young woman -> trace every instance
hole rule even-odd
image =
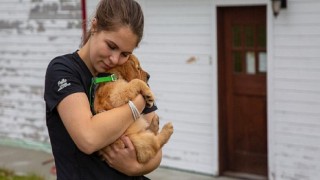
[[[53,59],[48,66],[45,81],[45,89],[44,98],[46,102],[46,119],[56,167],[58,180],[104,180],[113,179],[117,180],[126,179],[145,179],[142,175],[152,171],[159,166],[162,156],[161,150],[157,156],[145,164],[139,164],[136,159],[136,153],[133,145],[128,137],[121,137],[124,132],[134,120],[130,106],[128,104],[111,110],[94,115],[90,107],[90,102],[93,98],[89,95],[91,82],[92,78],[118,65],[125,63],[129,56],[138,45],[142,38],[144,22],[142,11],[138,3],[133,0],[101,0],[97,8],[96,13],[91,22],[91,27],[80,49],[73,53],[60,56]],[[126,149],[117,149],[116,147],[110,146],[106,152],[96,153],[102,148],[109,145],[120,137],[126,146]],[[140,94],[132,102],[141,113],[145,107],[145,101]],[[154,114],[152,109],[147,115],[147,119],[151,120]],[[105,161],[102,161],[101,153]]]

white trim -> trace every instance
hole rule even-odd
[[[214,3],[217,6],[246,6],[250,5],[248,6],[257,5],[268,5],[270,2],[270,0],[240,0],[242,1],[236,0],[215,0]]]
[[[273,18],[274,18],[272,10],[272,6],[271,1],[268,1],[267,4],[267,131],[268,158],[268,179],[273,180],[272,172],[274,172],[274,162],[273,153],[274,149],[273,145],[274,145],[273,141],[275,136],[273,131],[275,130],[274,124],[276,124],[272,121],[274,120],[273,114],[274,110],[273,108],[274,100],[274,82],[273,77],[274,71],[273,50]]]
[[[215,175],[219,175],[219,127],[218,106],[218,61],[217,30],[217,7],[213,2],[211,6],[212,8],[212,16],[211,14],[212,20],[211,18],[212,26],[212,31],[211,35],[212,43],[212,52],[211,56],[212,72],[212,92],[216,92],[216,95],[211,95],[212,101],[212,116],[211,114],[213,125],[213,136],[212,138],[216,144],[214,144],[213,160],[214,159],[216,159],[216,162],[211,162],[213,163],[212,167],[214,168],[213,170],[213,174]]]

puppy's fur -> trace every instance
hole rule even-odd
[[[139,61],[134,55],[130,55],[128,61],[124,64],[111,69],[108,73],[116,74],[118,81],[99,84],[95,95],[94,104],[94,108],[95,112],[99,112],[112,109],[126,104],[133,99],[139,94],[143,95],[146,101],[147,106],[152,106],[154,102],[154,96],[151,90],[146,83],[149,77],[148,73],[141,69]],[[145,163],[155,156],[159,150],[169,139],[173,132],[173,127],[171,123],[165,124],[159,133],[159,118],[156,113],[150,125],[142,116],[138,119],[123,133],[130,138],[136,150],[138,162]],[[120,139],[113,143],[124,149],[124,144]]]

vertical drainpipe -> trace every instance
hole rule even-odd
[[[83,38],[87,37],[86,36],[87,21],[86,8],[86,0],[81,0],[82,16],[82,24],[83,34]]]

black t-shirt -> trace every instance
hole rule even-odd
[[[95,153],[88,155],[80,151],[71,138],[66,129],[58,113],[56,108],[60,101],[67,96],[73,93],[80,92],[86,93],[89,99],[89,90],[91,83],[92,75],[87,67],[76,52],[74,53],[65,55],[54,58],[48,66],[45,79],[45,88],[44,97],[46,104],[46,120],[53,153],[57,170],[57,180],[125,180],[142,179],[146,178],[142,176],[138,177],[130,177],[123,174],[108,166],[108,164],[101,160],[99,156]]]

